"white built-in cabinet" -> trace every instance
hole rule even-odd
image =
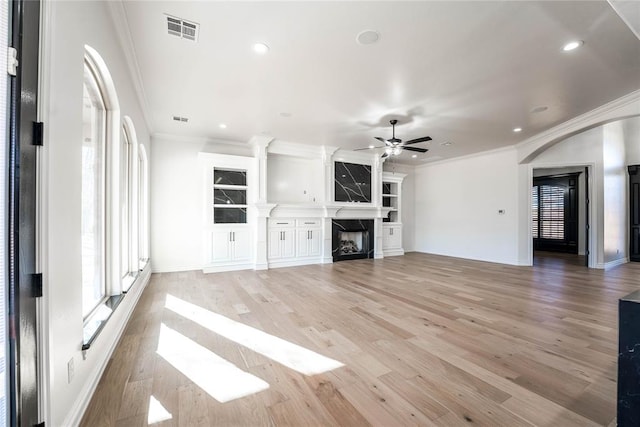
[[[223,226],[214,228],[210,233],[211,239],[209,264],[216,264],[230,266],[238,264],[242,265],[251,262],[252,258],[252,244],[251,240],[252,236],[251,230],[247,227],[230,227]]]
[[[295,257],[295,241],[296,239],[295,220],[269,220],[268,243],[268,260],[273,260],[286,259]]]
[[[298,145],[257,139],[255,143],[253,157],[228,155],[203,152],[199,153],[202,177],[203,222],[202,237],[203,269],[204,273],[246,269],[260,269],[332,262],[332,219],[373,219],[375,223],[375,258],[404,254],[401,212],[402,184],[405,174],[381,171],[382,164],[376,154],[345,152],[329,147],[302,147]],[[371,166],[372,203],[334,202],[335,174],[334,161],[349,162]]]
[[[297,240],[296,255],[301,258],[308,257],[312,257],[316,258],[321,256],[322,244],[322,231],[319,219],[311,221],[307,220],[298,220],[300,224],[297,231],[298,238]]]
[[[256,158],[206,153],[199,153],[202,178],[203,204],[203,272],[214,272],[250,268],[254,267],[254,245],[256,222],[255,215],[252,211],[252,205],[255,204],[257,183]]]
[[[270,266],[285,266],[300,265],[312,263],[319,263],[322,252],[322,227],[320,219],[288,219],[270,218],[268,224],[268,260]]]
[[[402,235],[401,209],[402,183],[407,174],[388,172],[383,172],[382,177],[382,206],[388,213],[383,219],[383,240],[382,238],[384,256],[404,255]]]

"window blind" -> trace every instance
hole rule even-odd
[[[539,219],[539,237],[546,239],[565,240],[564,229],[564,188],[559,186],[545,185],[540,185],[538,197],[539,205]]]

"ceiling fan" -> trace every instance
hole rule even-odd
[[[381,157],[385,158],[391,155],[399,155],[404,150],[422,153],[426,153],[429,149],[416,147],[409,147],[409,145],[430,141],[432,138],[428,136],[423,137],[410,140],[403,143],[401,139],[395,137],[395,125],[399,122],[395,119],[393,119],[389,121],[392,126],[392,138],[386,140],[381,137],[375,137],[375,139],[385,144],[384,146],[378,147],[372,147],[357,149],[355,151],[384,147],[385,151]]]

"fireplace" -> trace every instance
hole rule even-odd
[[[342,220],[334,219],[332,222],[332,253],[334,262],[347,260],[373,258],[374,256],[374,220],[369,220],[365,219],[359,220]]]

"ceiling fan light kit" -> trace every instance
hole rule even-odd
[[[392,138],[386,140],[381,137],[373,137],[377,140],[385,144],[384,148],[385,148],[384,152],[381,157],[385,158],[391,155],[400,155],[404,150],[422,153],[426,153],[429,149],[417,147],[409,147],[409,145],[431,141],[431,137],[427,136],[410,140],[403,143],[401,139],[395,137],[395,126],[399,121],[393,118],[390,122],[392,126]],[[356,151],[377,148],[383,148],[370,145],[368,148],[356,149]]]

